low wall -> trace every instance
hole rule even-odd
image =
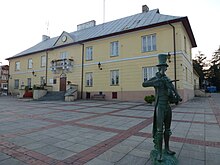
[[[47,90],[34,90],[33,93],[33,99],[36,100],[37,100],[42,97],[46,95],[47,94]]]

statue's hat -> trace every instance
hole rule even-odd
[[[165,66],[168,67],[168,64],[166,63],[168,56],[167,54],[159,54],[158,57],[159,64],[155,66],[159,66],[157,67],[161,66]]]

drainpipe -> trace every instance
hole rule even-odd
[[[46,85],[47,85],[48,71],[48,51],[46,49],[46,67],[45,80]]]
[[[174,84],[176,91],[177,89],[177,83],[176,78],[177,80],[176,66],[176,45],[175,32],[175,28],[170,22],[169,24],[173,29],[173,40],[174,54],[174,81],[175,79]]]
[[[84,44],[80,43],[82,46],[82,69],[81,73],[82,71],[81,78],[81,99],[83,99],[83,83],[84,79],[83,81],[84,71]]]

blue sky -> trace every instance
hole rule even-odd
[[[220,42],[220,23],[219,19],[220,13],[220,0],[142,0],[74,0],[8,0],[6,1],[0,1],[0,15],[1,25],[0,34],[1,38],[0,42],[1,48],[0,62],[4,64],[9,64],[4,59],[12,56],[40,42],[43,34],[47,34],[53,37],[60,35],[64,31],[71,32],[76,30],[77,25],[92,20],[96,20],[96,24],[100,24],[104,21],[106,22],[138,13],[140,13],[142,5],[147,4],[150,10],[158,8],[161,14],[164,14],[178,16],[188,16],[198,47],[193,49],[193,55],[198,54],[199,50],[210,58],[213,52],[218,49]],[[103,14],[103,3],[105,1],[105,14]]]

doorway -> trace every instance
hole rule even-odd
[[[66,77],[60,77],[60,91],[66,91]]]

